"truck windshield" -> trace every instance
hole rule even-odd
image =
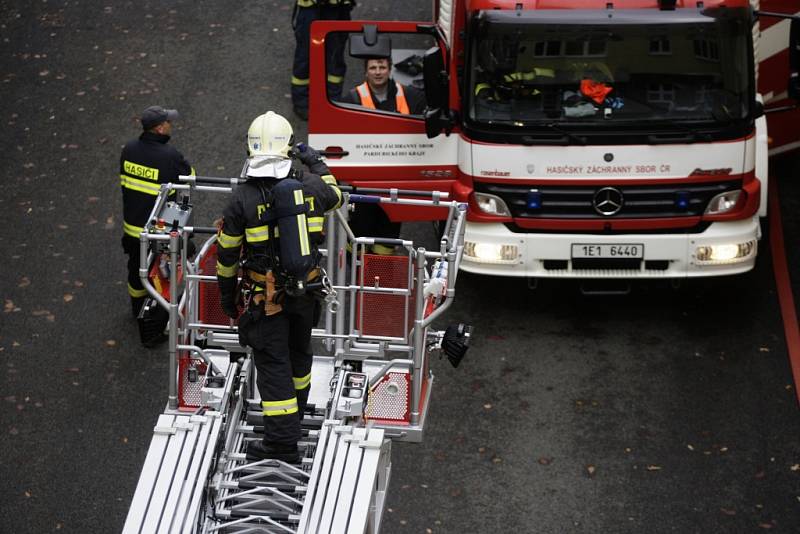
[[[565,126],[572,124],[603,125],[605,129],[623,125],[637,129],[659,124],[683,127],[699,123],[707,127],[723,126],[748,117],[751,92],[750,30],[745,10],[727,9],[723,15],[693,12],[689,15],[670,15],[666,12],[640,10],[614,13],[615,17],[582,11],[571,20],[564,12],[522,12],[522,16],[497,11],[481,12],[473,22],[467,79],[468,121],[477,127],[495,125],[531,128]]]

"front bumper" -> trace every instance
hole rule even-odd
[[[461,263],[461,269],[467,272],[499,276],[553,278],[677,278],[734,275],[749,271],[754,267],[757,254],[757,242],[761,236],[759,217],[755,216],[745,220],[712,223],[704,232],[695,234],[679,233],[602,235],[598,234],[555,234],[513,233],[502,223],[467,223],[464,242],[477,244],[468,246]],[[621,267],[613,261],[577,260],[572,259],[572,244],[641,244],[644,248],[643,258],[639,261],[625,261]],[[698,258],[698,247],[718,247],[752,242],[747,254],[728,262],[702,263]],[[483,258],[475,250],[501,250],[506,260]],[[471,256],[466,253],[471,252],[477,256]],[[516,258],[513,252],[516,246]]]

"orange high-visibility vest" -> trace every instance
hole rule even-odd
[[[362,106],[372,109],[377,109],[374,103],[367,83],[365,82],[356,87]],[[410,112],[403,88],[402,84],[395,83],[397,90],[395,101],[396,105],[396,109],[398,113],[409,115]]]

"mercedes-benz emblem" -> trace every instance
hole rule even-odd
[[[593,196],[592,205],[597,213],[604,216],[611,216],[616,214],[622,209],[624,202],[623,194],[620,190],[612,187],[606,187],[598,190]]]

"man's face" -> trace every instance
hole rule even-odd
[[[162,135],[166,135],[171,136],[172,130],[172,125],[170,121],[165,121],[158,125],[154,128],[156,132]]]
[[[366,70],[366,79],[370,87],[374,90],[381,90],[387,85],[390,71],[389,63],[387,59],[371,59],[367,61]]]

